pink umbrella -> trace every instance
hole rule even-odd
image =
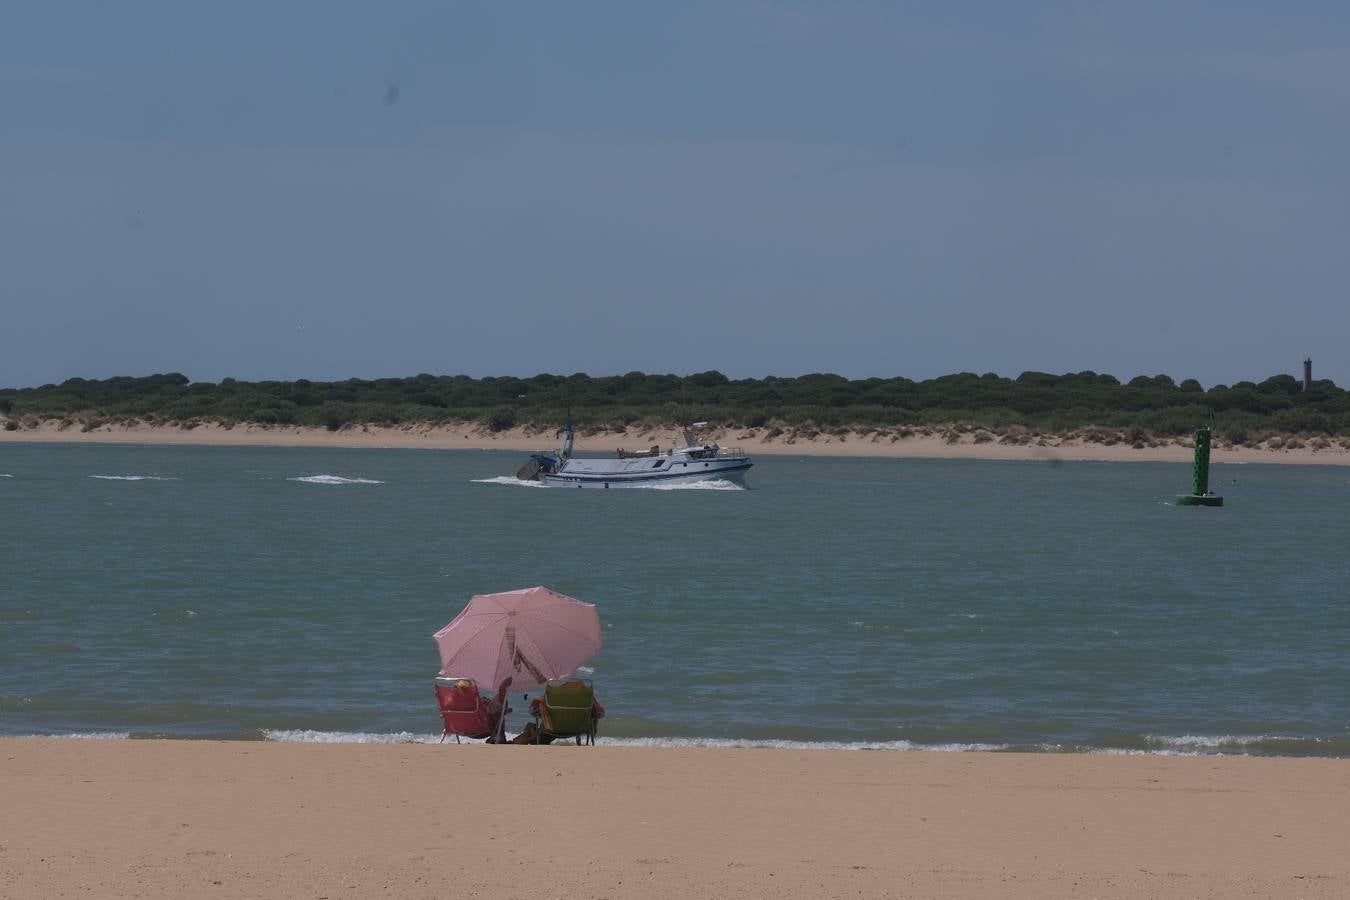
[[[435,635],[442,662],[441,675],[472,678],[485,690],[493,690],[509,676],[517,690],[569,675],[592,658],[601,648],[602,639],[596,607],[541,586],[499,593],[473,596],[463,610]]]

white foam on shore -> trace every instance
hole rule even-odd
[[[173,477],[149,475],[91,475],[87,477],[94,479],[105,480],[128,481],[142,481],[146,480],[157,481],[166,481],[179,480]]]
[[[1149,735],[1148,740],[1157,743],[1170,750],[1206,751],[1227,750],[1238,750],[1270,742],[1315,743],[1317,739],[1282,735],[1187,735],[1177,736]]]
[[[267,740],[286,743],[363,744],[433,743],[440,741],[440,734],[416,734],[409,732],[381,733],[357,732],[329,732],[301,729],[266,729],[261,732]],[[452,742],[454,738],[446,738]]]
[[[288,478],[287,480],[305,483],[331,485],[362,484],[384,484],[384,481],[361,478],[351,478],[327,474],[319,474],[321,475],[301,476]]]
[[[958,743],[927,745],[904,741],[886,741],[874,742],[767,740],[708,738],[647,737],[639,738],[621,738],[601,737],[598,742],[604,746],[631,747],[662,747],[666,748],[699,747],[733,749],[852,750],[931,751],[945,751],[950,752],[1007,750],[1008,744]],[[381,744],[404,743],[437,743],[442,740],[439,734],[344,732],[325,732],[309,730],[265,730],[263,734],[267,740],[292,743],[376,743]],[[453,737],[447,737],[445,742],[454,743]],[[571,743],[569,739],[557,742],[561,744]],[[515,736],[508,731],[508,738]]]
[[[1011,749],[1009,744],[964,743],[924,744],[904,740],[886,741],[804,741],[781,739],[760,739],[688,738],[653,737],[649,738],[603,738],[605,746],[640,747],[690,747],[732,749],[832,750],[909,751],[944,752],[1000,751]]]
[[[917,752],[993,752],[1015,750],[1030,752],[1122,756],[1248,756],[1252,747],[1268,741],[1285,741],[1317,745],[1319,739],[1269,735],[1175,736],[1149,736],[1149,740],[1162,746],[1149,748],[1097,747],[1055,743],[1016,745],[1000,743],[960,743],[926,744],[903,740],[887,741],[805,741],[781,739],[758,739],[649,737],[627,738],[601,736],[598,742],[600,746],[634,748],[697,748]],[[440,733],[395,732],[391,733],[269,729],[260,732],[265,740],[284,743],[347,744],[442,744]],[[130,740],[131,733],[110,731],[20,735],[26,738],[58,738],[76,740]],[[570,738],[556,742],[560,746],[571,746]],[[453,737],[446,737],[444,743],[455,744]],[[507,732],[508,740],[516,734]]]
[[[491,484],[499,484],[532,488],[541,488],[546,486],[541,482],[521,480],[512,476],[497,476],[497,477],[481,479],[471,479],[472,483]]]

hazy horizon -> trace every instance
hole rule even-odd
[[[596,379],[623,376],[635,371],[647,376],[683,378],[703,372],[664,372],[633,370],[626,372],[536,372],[527,374],[499,373],[475,376],[454,372],[391,373],[367,376],[354,375],[330,378],[309,378],[303,375],[292,378],[236,378],[232,376],[216,379],[195,379],[188,372],[168,372],[120,373],[99,378],[74,375],[55,381],[26,385],[0,385],[0,390],[20,390],[59,386],[66,381],[81,378],[92,381],[121,377],[143,378],[158,375],[178,374],[188,378],[191,384],[204,383],[217,384],[226,379],[248,382],[278,381],[283,382],[308,381],[318,383],[333,383],[351,380],[372,381],[383,379],[410,379],[425,375],[436,377],[507,378],[529,379],[540,376],[563,378],[587,377]],[[917,378],[901,373],[853,378],[849,380],[906,378],[918,382],[954,375],[970,374],[981,376],[992,374],[1012,381],[1029,372],[1054,375],[1078,374],[1087,371],[1115,377],[1122,385],[1139,376],[1151,377],[1166,375],[1179,385],[1191,376],[1177,376],[1171,373],[1135,373],[1126,377],[1118,373],[1087,369],[1074,372],[1045,372],[1041,370],[1026,370],[1013,374],[968,371],[943,373],[923,378]],[[768,378],[797,378],[815,375],[842,375],[835,372],[772,373],[737,375],[718,369],[702,371],[717,371],[734,381],[751,379],[762,380]],[[1230,386],[1244,381],[1258,384],[1272,377],[1286,375],[1302,381],[1301,363],[1298,371],[1272,372],[1264,375],[1243,377],[1224,382],[1200,383],[1206,391],[1220,384]],[[1331,380],[1319,375],[1314,363],[1313,381]]]
[[[1276,8],[1254,2],[963,4],[769,2],[476,6],[416,0],[383,5],[132,0],[114,5],[74,2],[16,6],[0,35],[0,330],[0,384],[18,386],[176,370],[201,381],[558,372],[721,371],[732,378],[833,372],[849,378],[1087,370],[1228,384],[1299,371],[1310,355],[1316,376],[1347,384],[1350,194],[1350,8],[1317,1]]]

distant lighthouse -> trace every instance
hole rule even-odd
[[[1302,390],[1307,391],[1311,389],[1312,383],[1312,363],[1311,358],[1306,358],[1303,362],[1303,375]]]

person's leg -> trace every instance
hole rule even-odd
[[[506,715],[510,710],[507,704],[507,694],[513,679],[509,677],[501,681],[493,701],[497,710],[496,726],[494,732],[494,743],[506,743],[505,733]]]

